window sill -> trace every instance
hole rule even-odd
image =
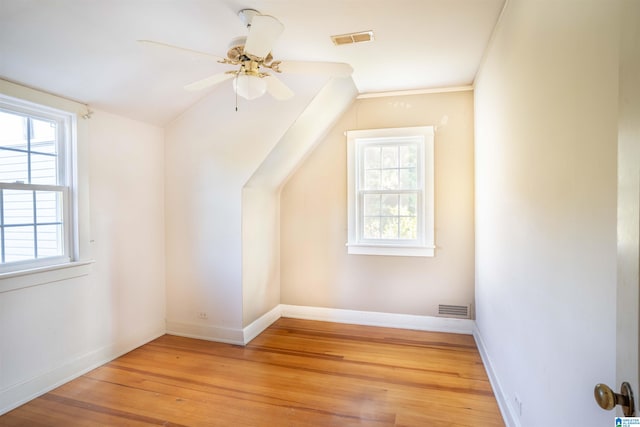
[[[431,257],[435,257],[435,246],[396,246],[374,245],[352,244],[347,244],[348,254],[359,255],[393,256]]]
[[[4,273],[0,274],[0,293],[46,284],[88,275],[91,270],[91,264],[95,261],[89,260],[87,261],[80,261],[23,270]]]

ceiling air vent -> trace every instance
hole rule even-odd
[[[439,304],[438,314],[441,316],[453,317],[466,318],[470,318],[470,306],[451,305]]]
[[[370,31],[365,31],[353,33],[338,35],[334,35],[330,37],[335,45],[341,45],[373,41],[374,37],[373,31],[369,30]]]

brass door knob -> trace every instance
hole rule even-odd
[[[613,390],[604,384],[596,384],[594,391],[594,396],[596,401],[600,407],[606,410],[612,410],[617,404],[622,407],[624,416],[629,417],[635,415],[634,400],[630,384],[627,382],[622,382],[620,394],[613,392]]]

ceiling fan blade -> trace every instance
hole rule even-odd
[[[348,63],[326,62],[294,61],[283,61],[278,64],[277,69],[284,73],[315,74],[321,74],[336,77],[349,77],[353,72],[353,68]]]
[[[274,17],[267,15],[255,15],[252,19],[250,25],[249,33],[247,37],[244,49],[244,53],[259,58],[265,58],[271,51],[275,42],[284,29],[284,25]]]
[[[182,53],[188,53],[194,55],[202,56],[218,61],[224,61],[224,58],[208,53],[190,49],[177,46],[160,42],[149,40],[137,40],[137,42],[147,46],[165,48],[171,49],[175,51],[179,51]]]
[[[267,85],[267,90],[272,97],[278,100],[284,100],[289,99],[294,96],[294,92],[280,80],[276,77],[272,75],[269,75],[262,78],[266,79]]]
[[[219,73],[195,82],[184,86],[184,89],[188,91],[197,91],[202,90],[221,83],[234,77],[235,77],[236,73]]]

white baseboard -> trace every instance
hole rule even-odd
[[[96,350],[72,360],[57,368],[33,378],[0,391],[0,415],[5,413],[80,376],[133,350],[163,335],[166,331],[158,330],[144,338],[117,343]]]
[[[259,318],[243,329],[244,344],[247,344],[271,325],[281,317],[281,305],[277,305],[277,306]]]
[[[294,318],[373,326],[440,332],[467,334],[471,335],[474,329],[475,321],[468,319],[461,319],[427,316],[350,310],[318,307],[300,306],[280,304],[282,317]]]
[[[328,322],[347,323],[370,326],[378,326],[436,332],[444,332],[472,335],[475,325],[473,320],[403,314],[385,313],[368,311],[346,310],[334,308],[314,307],[295,305],[280,304],[261,316],[242,330],[243,338],[243,344],[247,344],[259,335],[273,323],[281,317],[289,317],[298,319],[319,320]],[[218,328],[214,328],[214,333],[198,334],[191,331],[189,336],[185,333],[177,334],[167,329],[167,333],[224,342],[239,343],[235,337],[232,342],[228,336],[223,336]]]
[[[473,335],[484,365],[486,371],[488,376],[503,419],[507,427],[521,427],[521,424],[515,413],[514,409],[503,389],[489,357],[486,346],[482,338],[480,331],[476,325],[473,331]]]
[[[205,325],[167,321],[166,324],[166,333],[172,335],[218,342],[240,345],[244,345],[244,335],[242,329],[228,328],[210,325]]]
[[[282,316],[280,305],[278,305],[257,319],[249,325],[242,329],[221,327],[212,325],[204,325],[188,323],[167,321],[166,326],[167,328],[166,333],[172,335],[238,345],[246,345]]]

